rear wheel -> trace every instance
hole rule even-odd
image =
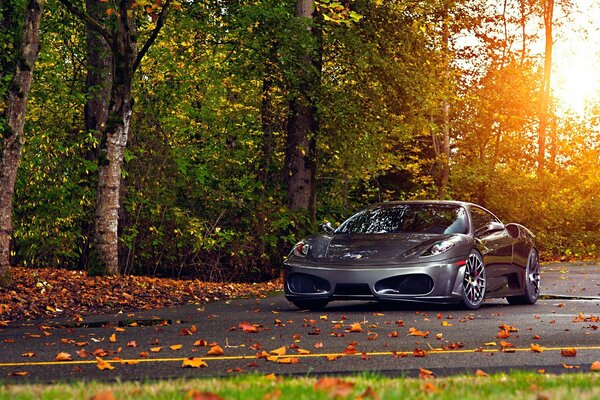
[[[485,266],[481,256],[478,252],[474,251],[470,253],[465,266],[462,288],[462,302],[465,307],[472,310],[479,309],[484,299],[486,288],[486,275]]]
[[[326,307],[329,301],[328,300],[324,300],[320,299],[322,300],[294,300],[293,302],[295,306],[301,309],[316,310],[320,310]]]
[[[531,249],[529,255],[524,278],[525,294],[520,296],[507,297],[508,302],[511,304],[535,304],[540,294],[540,282],[541,284],[539,257],[537,252],[535,249]]]

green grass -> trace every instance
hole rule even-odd
[[[119,399],[187,399],[208,400],[200,394],[209,393],[216,394],[225,399],[331,399],[335,398],[394,399],[500,399],[504,400],[545,399],[555,399],[583,400],[600,398],[600,373],[582,373],[558,375],[550,375],[520,372],[514,372],[509,374],[497,374],[486,377],[464,376],[431,379],[391,378],[374,375],[366,375],[342,377],[324,383],[324,390],[317,387],[319,378],[313,377],[269,379],[265,376],[249,375],[227,378],[172,380],[140,383],[136,382],[81,382],[46,385],[0,385],[0,399],[96,399],[100,400]]]

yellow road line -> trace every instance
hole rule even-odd
[[[276,359],[295,358],[315,358],[365,356],[369,357],[384,356],[409,356],[414,353],[411,351],[387,351],[383,352],[358,352],[354,354],[334,353],[289,354],[278,356],[270,356]],[[5,367],[46,366],[67,365],[96,364],[98,360],[75,360],[71,361],[22,362],[8,362],[0,363],[0,368]],[[123,359],[115,360],[107,359],[103,360],[113,364],[157,363],[174,362],[182,362],[188,358],[181,357],[179,358],[155,358]],[[480,352],[487,353],[498,353],[503,351],[497,348],[484,348],[482,349],[457,349],[453,350],[435,349],[426,350],[428,355],[443,354],[463,354]],[[242,355],[238,356],[223,356],[195,357],[200,358],[204,361],[243,360],[257,360],[256,355]],[[567,346],[565,347],[542,347],[542,350],[547,352],[560,351],[568,348],[572,348],[578,351],[583,350],[600,350],[600,346],[587,346],[571,347]],[[508,352],[532,352],[531,348],[507,348]]]

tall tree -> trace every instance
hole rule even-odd
[[[542,87],[540,97],[540,106],[538,144],[538,172],[542,172],[545,167],[545,161],[547,134],[548,123],[549,119],[551,92],[551,76],[552,62],[554,11],[554,0],[546,0],[544,3],[544,12],[545,46],[543,76]]]
[[[154,7],[148,7],[147,13],[156,23],[142,48],[138,50],[138,29],[135,8],[139,5],[133,0],[122,0],[117,3],[117,9],[107,8],[107,15],[111,16],[111,21],[104,27],[102,22],[85,11],[80,4],[75,4],[69,0],[59,0],[65,7],[84,21],[86,25],[103,37],[110,49],[112,60],[112,76],[110,102],[108,109],[107,122],[101,132],[101,144],[98,165],[99,172],[93,250],[96,257],[97,269],[108,274],[115,275],[120,273],[118,251],[119,247],[118,230],[121,178],[123,159],[129,136],[131,116],[133,111],[132,90],[134,75],[142,59],[156,39],[165,22],[171,0],[166,0],[159,11],[156,2]]]
[[[0,145],[1,156],[0,161],[0,277],[5,277],[10,263],[10,243],[12,231],[12,221],[11,217],[16,176],[25,140],[24,131],[25,120],[28,98],[31,86],[34,66],[38,55],[40,42],[39,28],[43,10],[44,0],[14,1],[10,0],[0,3],[0,36],[2,48],[0,80],[9,84],[0,83],[1,94],[0,107],[0,130],[2,134]]]
[[[316,95],[318,88],[320,69],[320,50],[314,45],[319,34],[314,25],[315,15],[315,5],[313,0],[297,0],[295,16],[305,23],[308,42],[298,49],[298,56],[296,81],[292,89],[292,95],[289,105],[289,109],[285,155],[285,174],[287,185],[288,205],[291,210],[301,209],[306,211],[314,221],[316,208],[316,190],[315,186],[316,174],[316,137],[318,124],[317,120]]]

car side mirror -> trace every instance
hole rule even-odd
[[[321,230],[325,233],[329,235],[333,235],[335,231],[335,230],[331,224],[330,222],[325,222],[320,225]]]

